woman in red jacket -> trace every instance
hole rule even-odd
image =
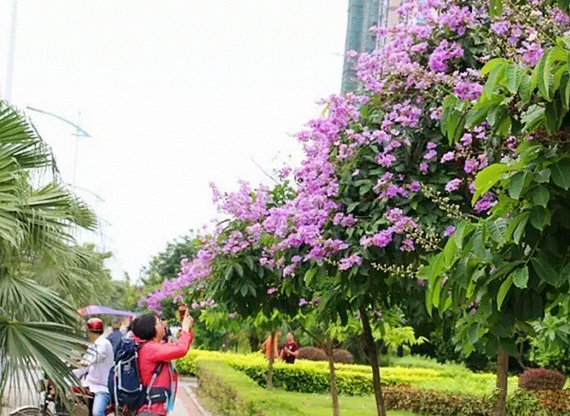
[[[138,409],[137,414],[143,416],[156,415],[165,416],[172,406],[177,386],[177,375],[169,361],[185,356],[189,349],[194,337],[192,330],[194,320],[187,314],[182,321],[182,329],[179,336],[179,340],[175,343],[166,343],[162,341],[165,334],[165,329],[161,320],[156,315],[143,315],[136,319],[133,325],[134,340],[141,345],[138,351],[138,365],[141,382],[144,386],[149,386],[153,377],[153,372],[158,371],[150,392],[151,403],[146,403]]]

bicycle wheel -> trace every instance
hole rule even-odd
[[[48,410],[50,409],[46,409],[45,414],[40,407],[27,405],[29,406],[23,406],[16,409],[9,413],[9,416],[52,416],[52,413]]]

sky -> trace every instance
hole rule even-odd
[[[116,279],[123,278],[125,271],[136,281],[142,268],[171,241],[210,222],[216,215],[209,184],[214,181],[223,192],[237,189],[240,178],[254,184],[271,182],[262,171],[271,172],[290,160],[294,167],[301,161],[302,149],[293,136],[311,119],[319,117],[323,108],[316,102],[340,90],[348,6],[348,0],[17,0],[17,11],[11,103],[20,109],[37,108],[78,124],[92,137],[75,137],[75,128],[49,115],[26,110],[44,140],[52,147],[63,179],[94,208],[102,223],[97,234],[77,236],[80,240],[93,242],[102,250],[114,253],[107,265]],[[5,100],[13,0],[0,0],[0,96]]]

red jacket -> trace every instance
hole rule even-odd
[[[168,362],[174,359],[180,358],[185,356],[189,349],[194,337],[193,332],[181,332],[178,341],[174,343],[157,342],[152,340],[141,346],[138,352],[138,366],[140,373],[141,383],[147,387],[150,383],[154,369],[159,362]],[[171,388],[171,376],[168,365],[164,365],[156,379],[152,387],[160,387]],[[153,403],[149,408],[147,404],[140,408],[137,413],[144,411],[159,415],[167,415],[166,403]],[[177,388],[177,375],[174,371],[172,375],[174,382]],[[135,342],[144,342],[139,339],[135,338]],[[175,395],[175,391],[170,393]]]

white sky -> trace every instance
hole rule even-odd
[[[79,139],[75,184],[93,193],[77,191],[93,206],[103,221],[101,232],[90,240],[116,256],[108,265],[116,278],[122,278],[123,269],[136,279],[141,268],[171,240],[201,226],[215,216],[209,183],[214,180],[222,190],[236,190],[238,178],[255,184],[268,181],[252,159],[269,172],[290,155],[298,162],[301,148],[290,134],[300,131],[308,120],[319,116],[321,109],[314,102],[340,90],[348,0],[18,0],[17,28],[11,102],[20,108],[35,107],[77,122],[93,137]],[[43,138],[52,146],[64,180],[73,184],[75,153],[74,128],[48,116],[28,111]],[[12,0],[0,0],[0,93],[4,99]]]

